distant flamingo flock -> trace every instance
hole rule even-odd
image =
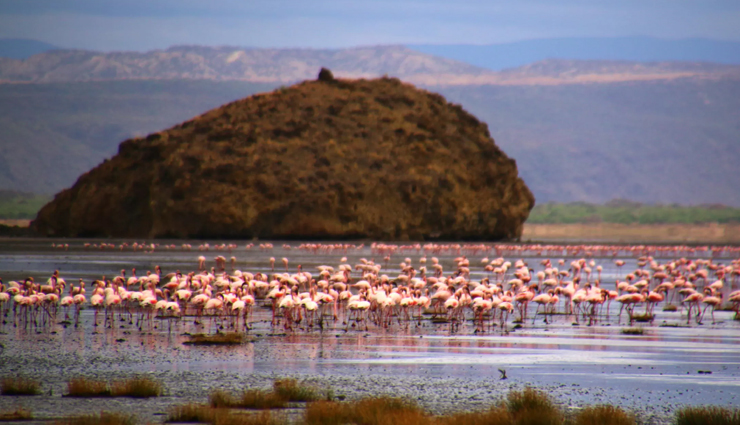
[[[51,329],[60,324],[80,327],[80,311],[85,307],[94,309],[93,327],[134,326],[143,331],[157,326],[156,319],[192,325],[195,329],[249,331],[255,323],[254,310],[256,305],[271,310],[268,326],[290,332],[330,329],[341,330],[389,330],[423,326],[430,320],[453,331],[488,332],[508,332],[511,323],[536,325],[538,317],[546,327],[558,315],[578,324],[654,322],[656,308],[677,313],[687,325],[703,323],[708,316],[715,323],[715,310],[731,309],[740,317],[740,247],[482,244],[416,244],[402,245],[375,243],[369,246],[371,255],[350,263],[346,257],[359,252],[365,245],[305,243],[298,246],[282,245],[283,252],[292,250],[329,257],[336,254],[339,265],[321,265],[307,269],[283,256],[279,261],[269,255],[275,248],[269,243],[246,245],[243,249],[260,251],[250,256],[264,258],[264,264],[253,272],[238,270],[236,257],[215,256],[209,270],[207,251],[238,251],[237,244],[177,245],[84,243],[84,250],[131,250],[147,252],[158,250],[198,250],[202,254],[193,260],[194,271],[163,273],[158,265],[138,277],[135,269],[88,282],[82,280],[68,282],[56,271],[38,283],[33,277],[5,283],[0,280],[0,326],[40,329]],[[602,281],[602,273],[607,266],[612,272],[610,282]],[[52,248],[68,250],[69,244],[54,244]],[[629,262],[635,269],[622,270]]]

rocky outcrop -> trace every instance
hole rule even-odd
[[[40,234],[55,236],[284,238],[369,238],[391,240],[453,239],[486,240],[517,238],[535,200],[518,174],[516,164],[494,144],[486,125],[457,105],[446,102],[442,96],[418,89],[391,77],[372,80],[348,80],[325,78],[320,81],[309,81],[227,104],[167,130],[121,143],[118,154],[80,177],[73,187],[60,193],[40,211],[32,226]]]

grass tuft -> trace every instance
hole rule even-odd
[[[31,411],[20,407],[19,407],[14,410],[10,411],[0,411],[0,422],[17,421],[31,420],[33,417]]]
[[[283,379],[279,380],[276,380],[273,385],[273,389],[274,393],[288,401],[293,402],[307,402],[316,401],[321,398],[318,391],[312,387],[298,383],[296,379]]]
[[[228,411],[221,409],[214,408],[208,405],[204,404],[189,403],[184,405],[176,406],[170,408],[167,418],[165,422],[178,422],[201,423],[212,423],[216,422],[218,416],[223,415],[224,413],[228,414]]]
[[[145,377],[136,377],[121,381],[114,382],[110,385],[102,381],[91,380],[83,377],[71,379],[68,383],[68,392],[67,396],[72,397],[122,397],[143,398],[156,397],[160,395],[162,391],[162,384]]]
[[[623,328],[621,331],[622,334],[629,335],[643,335],[644,333],[644,329],[639,327],[632,327],[630,328]]]
[[[629,414],[620,408],[610,405],[599,405],[585,408],[577,414],[574,421],[574,425],[635,425],[636,421],[634,416]]]
[[[511,391],[507,397],[507,407],[514,420],[514,424],[521,425],[549,425],[562,424],[563,420],[562,414],[549,397],[544,393],[528,387],[521,392],[515,391]]]
[[[440,417],[435,420],[435,425],[510,425],[515,422],[510,412],[503,406],[492,406],[489,410],[478,412],[471,412],[459,413]]]
[[[304,420],[307,425],[339,425],[351,423],[358,425],[390,425],[394,424],[411,425],[431,425],[431,418],[415,404],[398,398],[384,397],[374,397],[359,400],[354,402],[344,403],[329,401],[320,401],[309,403],[304,413]]]
[[[209,398],[210,406],[216,408],[233,408],[256,409],[266,409],[283,408],[287,407],[287,400],[272,392],[261,390],[246,390],[241,393],[240,397],[236,397],[222,390],[216,390],[210,394]]]
[[[192,345],[238,345],[249,341],[245,334],[234,332],[232,333],[219,333],[211,335],[201,334],[197,334],[189,336],[189,340],[184,342],[183,344]]]
[[[636,313],[638,314],[633,314],[631,317],[634,321],[643,323],[644,322],[649,322],[653,320],[654,316],[654,315],[647,313]]]
[[[664,312],[675,312],[679,309],[678,308],[676,305],[672,304],[667,304],[663,309]]]
[[[677,412],[675,422],[676,425],[740,425],[740,410],[736,409],[731,409],[715,406],[703,406],[701,407],[687,407],[682,409]]]
[[[82,377],[74,378],[67,383],[68,392],[66,396],[73,397],[107,397],[112,395],[109,387],[106,382],[92,380]]]
[[[162,391],[162,384],[146,377],[136,377],[124,381],[114,382],[111,386],[111,392],[114,397],[123,397],[142,398],[157,397],[161,395]]]
[[[0,394],[5,395],[28,396],[40,394],[40,382],[29,378],[19,377],[5,377],[0,382]]]
[[[128,415],[123,413],[111,412],[102,412],[99,414],[85,415],[72,417],[59,420],[54,422],[54,425],[135,425],[136,421],[134,415]]]

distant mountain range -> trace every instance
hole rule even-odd
[[[71,185],[79,175],[115,152],[119,143],[126,138],[161,130],[212,108],[258,92],[271,90],[304,79],[314,79],[321,65],[329,67],[338,77],[353,78],[390,75],[443,94],[448,100],[458,103],[487,123],[497,144],[517,161],[521,174],[539,201],[577,201],[602,202],[616,198],[665,203],[719,203],[740,206],[740,167],[740,65],[702,62],[641,62],[550,59],[499,72],[398,46],[383,46],[336,50],[215,48],[182,46],[146,53],[55,50],[35,55],[24,60],[0,58],[0,112],[0,188],[50,194]]]
[[[669,40],[643,36],[634,37],[590,38],[564,38],[536,39],[505,43],[481,45],[473,44],[417,44],[405,45],[410,49],[427,54],[463,62],[479,67],[496,71],[521,66],[548,59],[601,60],[644,62],[664,62],[668,61],[707,62],[730,64],[740,64],[740,42],[695,38],[691,39]],[[19,59],[25,59],[33,55],[60,48],[51,44],[35,40],[23,39],[0,39],[0,57]]]
[[[649,37],[618,37],[614,38],[562,38],[529,40],[502,44],[482,45],[463,44],[459,45],[406,45],[411,49],[421,52],[464,62],[484,68],[495,70],[517,67],[546,59],[605,60],[644,62],[686,61],[691,62],[710,62],[730,64],[740,64],[740,42],[698,39],[667,40]]]

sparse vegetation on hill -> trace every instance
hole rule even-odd
[[[608,223],[631,224],[692,224],[717,223],[740,223],[740,208],[733,208],[721,205],[682,206],[678,205],[650,205],[622,200],[614,200],[601,205],[577,202],[573,203],[545,203],[534,206],[527,223],[538,224]]]
[[[371,80],[311,81],[233,102],[162,132],[122,142],[118,155],[82,176],[74,187],[57,195],[54,201],[42,209],[32,226],[42,234],[61,236],[330,238],[424,239],[438,237],[452,239],[490,239],[514,238],[521,234],[523,223],[535,199],[518,175],[516,164],[495,145],[485,124],[440,96],[390,78]]]

